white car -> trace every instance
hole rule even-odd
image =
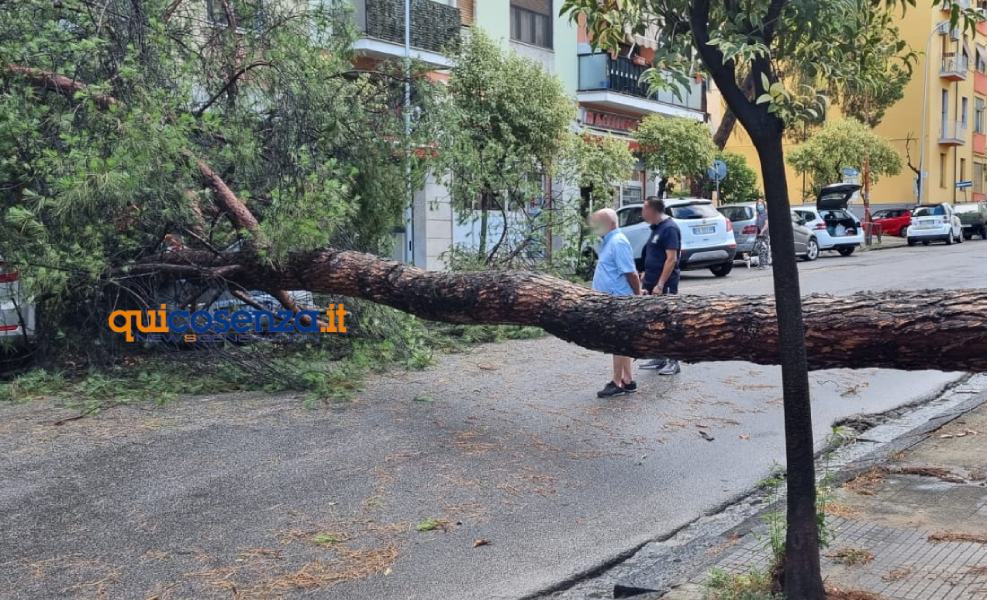
[[[666,210],[679,226],[682,238],[682,249],[679,267],[684,270],[708,269],[718,277],[725,277],[732,269],[737,246],[731,221],[716,210],[711,200],[696,198],[673,198],[665,200]],[[643,249],[651,233],[650,225],[643,220],[641,203],[625,206],[617,210],[620,227],[631,243],[638,268],[643,270]]]
[[[19,282],[19,273],[0,261],[0,341],[6,341],[15,342],[33,337],[35,330],[35,306],[26,299],[22,297]]]
[[[815,207],[804,205],[791,208],[792,213],[807,227],[812,230],[820,251],[836,251],[845,257],[850,255],[864,242],[863,229],[859,219],[848,210],[850,202],[860,189],[861,185],[840,183],[829,185],[822,188],[817,198]]]
[[[914,209],[906,235],[908,245],[913,246],[920,242],[925,245],[929,245],[933,241],[942,241],[949,245],[955,242],[963,243],[962,224],[952,205],[948,203],[921,206]]]

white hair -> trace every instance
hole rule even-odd
[[[615,210],[611,208],[603,208],[595,212],[595,214],[609,221],[612,226],[616,227],[619,223],[618,216]]]

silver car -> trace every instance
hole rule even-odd
[[[737,255],[753,253],[757,236],[756,203],[739,203],[722,206],[718,209],[724,216],[732,222],[734,235],[737,243]],[[808,261],[815,261],[819,255],[819,244],[813,232],[799,216],[792,214],[792,223],[795,251],[797,255]]]

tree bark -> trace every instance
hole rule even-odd
[[[778,133],[755,138],[763,175],[768,212],[773,266],[773,276],[779,333],[778,344],[782,372],[787,474],[787,529],[783,572],[785,597],[809,600],[824,600],[825,596],[820,567],[818,524],[816,518],[815,464],[806,340],[807,334],[803,319],[798,270],[795,253],[780,127]]]
[[[286,265],[274,266],[262,258],[234,254],[218,257],[203,250],[163,254],[152,261],[181,265],[198,264],[207,274],[224,265],[242,265],[227,278],[249,289],[301,289],[365,299],[433,320],[464,324],[504,324],[537,326],[560,338],[592,350],[644,358],[659,355],[691,362],[742,360],[762,364],[780,364],[780,328],[772,296],[613,297],[545,274],[519,271],[493,271],[466,273],[430,272],[358,252],[326,249],[291,256]],[[982,290],[929,290],[912,292],[861,293],[845,296],[813,295],[803,298],[808,369],[884,367],[911,370],[933,369],[987,372],[987,294]]]

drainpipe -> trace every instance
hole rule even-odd
[[[919,180],[917,204],[923,204],[926,179],[926,159],[928,142],[927,138],[928,130],[929,79],[935,75],[929,73],[930,68],[934,69],[934,64],[930,59],[932,39],[937,35],[948,33],[949,21],[943,21],[936,24],[929,36],[927,42],[925,55],[927,63],[924,75],[923,89],[922,122],[920,141]]]
[[[404,70],[405,74],[404,97],[405,166],[406,207],[404,216],[405,228],[405,262],[411,265],[415,264],[414,203],[414,193],[411,180],[411,149],[410,145],[411,127],[411,6],[411,0],[404,0]]]

